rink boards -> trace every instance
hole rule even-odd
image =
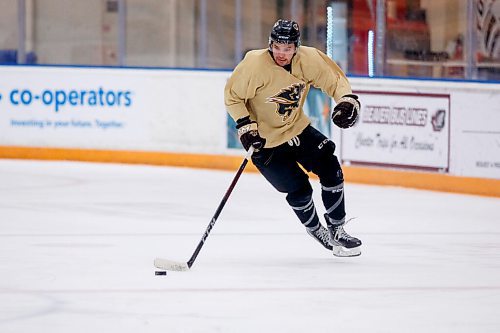
[[[127,69],[84,67],[16,66],[1,66],[0,105],[0,158],[55,159],[106,162],[139,163],[225,169],[234,170],[241,161],[243,150],[232,148],[233,126],[226,113],[223,101],[223,89],[230,72],[131,68]],[[496,196],[500,195],[500,83],[488,83],[426,80],[380,79],[351,77],[350,81],[362,104],[360,119],[356,126],[344,132],[332,127],[330,135],[337,146],[337,154],[342,161],[347,181],[402,186]]]

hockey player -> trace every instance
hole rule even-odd
[[[336,256],[360,256],[361,241],[345,232],[344,183],[342,170],[337,158],[334,154],[335,144],[320,132],[311,126],[310,120],[302,110],[310,85],[320,88],[337,102],[332,114],[333,123],[343,129],[353,126],[356,121],[360,105],[357,96],[352,94],[350,85],[345,75],[336,63],[319,50],[300,45],[300,33],[298,24],[293,21],[280,19],[274,25],[270,34],[268,48],[249,51],[233,72],[225,87],[225,104],[229,113],[236,123],[239,139],[246,150],[253,146],[255,150],[252,156],[253,163],[267,180],[280,192],[286,193],[286,200],[310,235]],[[307,175],[300,166],[318,176],[321,184],[322,200],[326,210],[325,216],[327,229],[320,222],[312,198],[313,191]]]

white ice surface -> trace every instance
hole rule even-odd
[[[363,254],[356,258],[335,258],[306,234],[281,194],[276,192],[259,174],[243,174],[192,269],[187,272],[170,272],[165,276],[154,276],[153,259],[158,256],[186,262],[192,254],[234,175],[230,172],[161,167],[63,162],[0,160],[0,332],[72,332],[364,332],[500,332],[500,199],[397,188],[346,184],[346,202],[349,216],[356,217],[345,229],[363,240]],[[323,214],[318,182],[313,181],[317,210]]]

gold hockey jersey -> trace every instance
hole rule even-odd
[[[266,148],[274,147],[286,142],[299,134],[310,124],[310,120],[303,111],[303,107],[310,85],[319,88],[331,97],[337,100],[344,95],[352,93],[350,85],[345,75],[336,63],[319,50],[305,46],[300,46],[291,63],[291,73],[275,63],[267,49],[249,51],[241,62],[236,67],[226,84],[224,93],[225,103],[228,112],[235,121],[246,116],[257,122],[259,134],[266,139]]]

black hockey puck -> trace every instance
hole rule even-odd
[[[167,272],[165,271],[155,271],[155,275],[167,275]]]

